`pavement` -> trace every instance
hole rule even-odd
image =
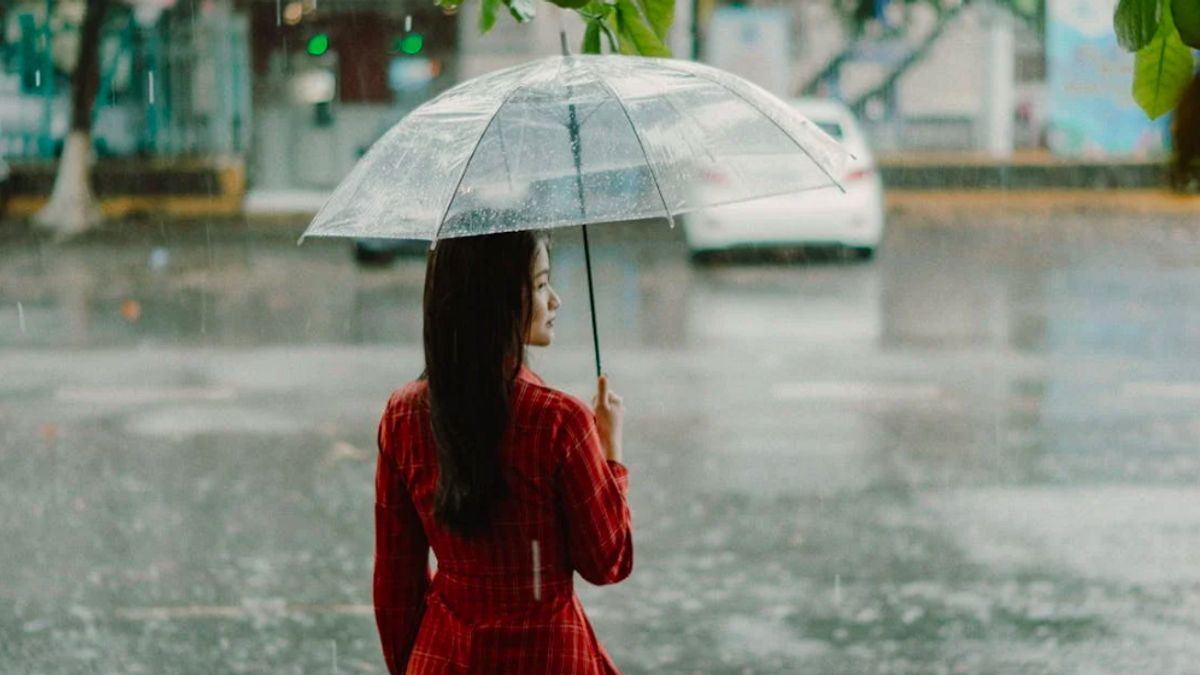
[[[708,266],[689,263],[678,231],[651,223],[596,228],[592,240],[603,363],[629,410],[626,444],[637,554],[633,576],[614,587],[576,586],[599,635],[624,673],[1191,674],[1200,660],[1200,394],[1200,221],[1190,213],[1125,211],[1098,202],[1025,212],[1000,199],[990,208],[893,208],[880,257],[866,264],[826,251],[763,252]],[[421,258],[402,258],[390,267],[356,267],[346,241],[294,241],[304,221],[140,219],[58,247],[13,225],[0,238],[0,649],[0,673],[382,673],[384,669],[370,609],[374,428],[389,391],[420,372]],[[553,278],[564,303],[554,347],[534,351],[531,366],[551,383],[586,399],[594,383],[582,251],[571,231],[554,233]]]
[[[1080,158],[1056,156],[1044,150],[1020,150],[1000,159],[984,153],[954,152],[907,152],[879,155],[877,163],[892,203],[907,206],[931,202],[970,202],[977,199],[1015,201],[1018,209],[1043,201],[1084,204],[1096,198],[1113,203],[1128,199],[1147,212],[1198,213],[1200,198],[1174,195],[1167,190],[1166,157]],[[184,221],[210,219],[289,220],[314,214],[326,200],[330,189],[247,187],[244,161],[233,157],[199,157],[181,160],[145,159],[109,159],[93,173],[93,186],[106,217],[116,221],[167,218]],[[45,161],[14,163],[3,212],[10,218],[27,218],[43,206],[54,178],[54,163]]]
[[[942,223],[955,218],[969,222],[982,211],[993,220],[998,218],[1007,223],[1016,223],[1047,216],[1088,213],[1110,215],[1115,213],[1125,217],[1125,222],[1134,217],[1147,216],[1190,217],[1200,219],[1200,196],[1182,194],[1162,189],[1090,190],[1067,189],[1007,190],[1000,189],[954,190],[889,189],[886,193],[887,207],[894,212],[902,209],[915,217],[926,217],[932,223]]]

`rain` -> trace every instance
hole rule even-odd
[[[390,393],[422,374],[425,261],[437,239],[522,227],[548,228],[554,290],[562,300],[551,347],[529,347],[527,365],[552,387],[591,402],[600,368],[623,399],[635,561],[629,578],[603,587],[573,580],[588,620],[621,673],[1194,673],[1200,650],[1200,140],[1199,27],[1186,12],[1149,32],[1115,14],[1117,0],[675,2],[673,14],[625,14],[599,0],[577,10],[545,2],[301,2],[16,0],[0,22],[0,542],[0,673],[387,673],[372,598],[378,424]],[[533,604],[555,597],[556,542],[537,525],[516,543],[523,594]],[[1158,82],[1140,80],[1151,41],[1185,70],[1165,61]],[[72,102],[89,67],[97,74],[82,130]],[[607,31],[639,55],[613,55]],[[1171,105],[1143,93],[1159,83]]]

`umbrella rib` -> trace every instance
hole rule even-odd
[[[643,140],[629,114],[628,109],[621,97],[603,78],[598,75],[589,67],[597,82],[611,94],[629,123],[637,141],[657,192],[663,205],[666,216],[670,225],[674,228],[674,219],[657,176],[653,163],[648,156]]]
[[[665,91],[662,95],[663,100],[679,115],[681,119],[685,119],[690,120],[693,126],[700,130],[703,135],[704,130],[690,113],[680,109],[672,100],[671,95]],[[699,147],[715,165],[717,161],[715,157],[704,142],[700,142]]]
[[[753,109],[765,117],[773,124],[807,156],[838,188],[843,193],[847,192],[840,181],[832,176],[816,158],[795,138],[789,133],[769,114],[741,93],[715,79],[690,70],[678,69],[685,73],[712,83],[735,95]]]
[[[463,166],[462,170],[446,204],[431,241],[431,248],[434,248],[445,223],[448,212],[453,203],[467,171],[484,137],[496,119],[500,110],[521,87],[529,76],[527,75],[516,82],[510,91],[506,93],[502,100],[490,117]],[[539,69],[530,69],[536,72]]]

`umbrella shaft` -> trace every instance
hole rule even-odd
[[[582,228],[588,286],[590,308],[591,310],[591,319],[593,334],[594,349],[597,378],[602,374],[596,315],[591,265],[590,258],[590,250],[587,230],[587,226],[583,224]]]
[[[573,103],[568,106],[569,118],[568,128],[575,171],[576,186],[579,203],[579,210],[581,219],[586,219],[586,214],[581,167],[581,145],[576,107]],[[589,244],[586,224],[582,224],[582,228],[590,307],[597,378],[602,375],[595,306]],[[565,36],[563,44],[565,53]]]
[[[568,127],[573,163],[575,170],[575,177],[580,217],[586,219],[586,214],[581,166],[581,143],[577,118],[576,104],[570,104],[568,108],[569,116]]]

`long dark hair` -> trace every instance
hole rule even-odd
[[[428,255],[424,295],[424,331],[425,370],[439,470],[434,497],[434,518],[449,530],[464,536],[477,533],[489,525],[491,509],[508,491],[500,465],[500,445],[509,421],[511,385],[524,362],[524,343],[531,316],[531,269],[539,244],[548,240],[546,233],[519,231],[492,235],[454,238],[440,241]]]

